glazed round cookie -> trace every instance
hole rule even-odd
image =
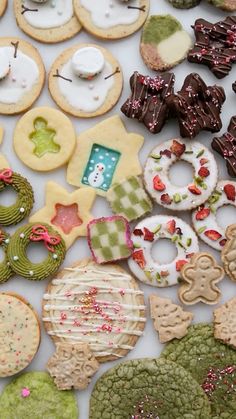
[[[48,0],[44,1],[26,0],[14,0],[14,9],[17,25],[29,36],[41,42],[50,43],[62,42],[76,35],[81,30],[81,26],[74,12],[73,0]]]
[[[7,188],[12,188],[17,194],[17,198],[15,203],[9,206],[0,205],[0,225],[8,226],[19,223],[26,217],[30,214],[32,208],[34,203],[34,195],[32,187],[29,182],[25,178],[13,171],[9,168],[0,170],[0,193]]]
[[[181,9],[188,9],[196,6],[202,1],[200,0],[168,0],[171,5],[176,8]]]
[[[7,256],[11,267],[15,273],[30,280],[43,280],[52,275],[57,271],[65,258],[66,248],[64,241],[60,235],[52,227],[45,223],[37,224],[29,223],[19,228],[13,235],[9,244],[7,252]],[[38,243],[43,242],[48,252],[46,259],[39,263],[35,263],[31,262],[27,255],[27,248],[30,243]]]
[[[218,8],[223,9],[221,10],[232,12],[236,11],[236,4],[235,0],[209,0],[209,4],[210,3]]]
[[[227,239],[225,233],[227,232],[217,223],[216,213],[218,209],[226,205],[231,205],[236,207],[236,182],[228,180],[224,181],[222,180],[217,183],[215,190],[204,205],[202,205],[192,213],[192,219],[194,228],[199,237],[207,244],[211,247],[217,250],[221,251],[225,244]]]
[[[0,264],[0,284],[5,282],[9,280],[12,275],[14,275],[14,273],[9,264],[7,254],[7,250],[10,240],[10,235],[1,229],[0,232],[0,246],[3,250],[4,254],[4,258]]]
[[[109,111],[117,102],[121,94],[123,83],[123,77],[121,68],[118,62],[108,50],[100,46],[92,44],[78,44],[64,51],[55,61],[52,66],[49,75],[49,90],[53,99],[60,108],[70,114],[79,117],[89,118],[101,115]]]
[[[156,287],[165,287],[174,285],[178,283],[182,266],[187,263],[194,253],[199,251],[198,241],[197,237],[191,227],[184,221],[176,217],[161,215],[157,215],[145,219],[138,223],[135,228],[131,237],[134,245],[134,250],[132,255],[128,261],[129,267],[132,272],[140,281]],[[170,263],[160,264],[152,257],[152,248],[156,241],[164,238],[170,240],[176,245],[177,255],[175,259]]]
[[[11,115],[20,113],[30,108],[39,96],[43,87],[45,78],[45,68],[38,50],[29,43],[18,38],[0,38],[0,60],[1,64],[0,69],[0,114],[4,114]]]
[[[0,293],[0,312],[1,324],[0,355],[0,377],[7,377],[18,373],[29,365],[37,352],[40,342],[40,323],[37,314],[28,302],[22,297],[16,294],[10,293]],[[0,407],[1,414],[2,416],[2,411]]]
[[[76,398],[72,391],[59,391],[56,387],[48,373],[39,371],[25,373],[17,377],[8,384],[4,389],[0,397],[0,408],[2,419],[23,419],[21,418],[30,419],[69,419],[78,419],[79,415]]]
[[[78,343],[87,343],[99,362],[105,362],[115,360],[124,356],[132,349],[143,332],[146,320],[145,313],[144,297],[137,284],[130,274],[117,265],[113,264],[99,265],[91,260],[86,259],[77,263],[70,268],[65,268],[55,277],[49,285],[43,299],[43,319],[45,327],[49,335],[55,342]]]
[[[4,14],[7,7],[8,1],[9,0],[2,0],[0,4],[0,17]]]
[[[14,132],[14,149],[17,155],[24,164],[34,170],[39,171],[48,171],[53,170],[65,164],[70,158],[74,150],[76,143],[76,135],[75,130],[69,118],[60,111],[56,109],[48,107],[39,107],[32,109],[23,115],[17,123]]]
[[[216,186],[218,174],[217,164],[213,155],[203,144],[193,141],[178,139],[173,139],[165,142],[154,148],[148,157],[144,170],[144,180],[147,191],[158,204],[172,210],[178,210],[183,211],[192,209],[206,202]],[[194,175],[192,183],[185,186],[177,186],[170,182],[169,175],[169,170],[172,165],[181,160],[186,161],[192,165],[194,169]]]
[[[155,359],[146,358],[142,359],[130,360],[117,365],[109,370],[98,380],[93,389],[90,401],[90,413],[89,418],[92,419],[150,418],[181,419],[179,418],[206,419],[210,418],[210,406],[206,396],[201,388],[188,372],[178,365],[172,362],[161,359]]]
[[[75,12],[84,29],[95,36],[104,39],[120,39],[128,36],[140,29],[140,28],[144,23],[148,15],[149,9],[149,0],[133,0],[131,5],[130,3],[119,0],[99,0],[99,2],[92,0],[74,0],[74,4]]]

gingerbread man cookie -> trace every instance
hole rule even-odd
[[[214,310],[213,315],[214,313],[214,337],[220,340],[224,342],[222,343],[228,344],[236,348],[236,315],[235,317],[236,309],[236,298],[234,297],[218,308]]]
[[[221,256],[221,257],[225,271],[230,278],[231,280],[236,281],[236,224],[233,224],[228,227],[226,231],[226,237],[228,241],[226,243],[222,251]]]

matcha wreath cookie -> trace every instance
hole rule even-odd
[[[14,273],[10,266],[7,255],[7,250],[10,240],[10,235],[1,229],[0,232],[0,246],[3,250],[4,254],[4,258],[0,264],[0,284],[6,282]]]

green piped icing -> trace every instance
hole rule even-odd
[[[7,251],[8,246],[10,241],[10,235],[1,229],[0,232],[0,246],[2,247],[4,254],[4,258],[2,262],[0,264],[0,283],[3,283],[7,281],[14,273],[8,262]]]
[[[182,30],[182,26],[179,21],[170,15],[151,15],[144,26],[142,34],[142,43],[149,44],[153,44],[157,45],[162,41],[168,38],[176,32]]]

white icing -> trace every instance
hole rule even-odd
[[[26,11],[23,16],[28,23],[33,27],[43,29],[47,29],[59,27],[64,25],[72,19],[74,13],[73,8],[73,0],[49,0],[46,2],[40,4],[37,2],[38,4],[31,0],[24,0],[23,5],[28,8],[33,10],[37,9],[39,11]]]
[[[26,92],[30,91],[35,83],[37,82],[39,75],[39,70],[37,65],[34,60],[25,54],[21,52],[18,47],[16,59],[14,58],[15,48],[13,47],[1,47],[0,52],[5,54],[10,64],[10,70],[9,75],[2,80],[0,80],[0,102],[7,104],[14,104],[18,102]]]
[[[118,25],[129,25],[135,23],[138,19],[140,15],[140,10],[136,9],[128,9],[128,6],[139,7],[140,5],[140,0],[134,0],[130,1],[128,5],[123,3],[118,0],[80,0],[81,5],[91,14],[91,19],[94,25],[102,29],[106,29],[111,28]]]
[[[6,77],[9,72],[10,68],[10,62],[5,50],[3,49],[1,49],[0,52],[0,80],[1,80]]]
[[[72,69],[75,74],[80,77],[87,79],[92,78],[98,74],[103,70],[105,63],[104,55],[102,53],[100,49],[93,47],[84,47],[86,48],[81,48],[75,52],[71,60]]]

